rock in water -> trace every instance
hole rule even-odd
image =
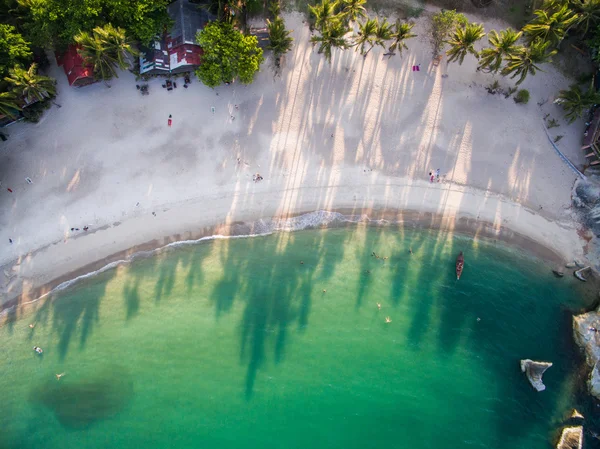
[[[528,359],[523,359],[520,363],[522,372],[525,372],[528,379],[533,387],[538,391],[542,391],[546,388],[542,381],[542,375],[548,368],[552,366],[552,363],[546,362],[538,362]]]
[[[571,419],[584,419],[584,417],[578,410],[574,409],[573,410],[570,416]]]
[[[583,440],[583,426],[574,426],[572,427],[565,427],[562,432],[560,439],[556,447],[558,449],[581,449]]]
[[[590,369],[590,375],[588,379],[588,388],[590,393],[598,399],[600,399],[600,373],[598,367],[598,361],[600,361],[600,342],[597,330],[600,326],[600,313],[597,311],[594,311],[573,317],[573,324],[574,340],[585,353],[586,362]]]
[[[556,277],[562,277],[564,276],[564,272],[560,269],[553,269],[552,271]]]
[[[565,265],[566,268],[575,268],[577,266],[575,262],[570,262]]]

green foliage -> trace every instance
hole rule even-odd
[[[561,7],[556,9],[538,10],[534,11],[535,18],[522,28],[527,42],[530,43],[538,39],[550,42],[553,47],[558,46],[565,36],[569,28],[577,22],[578,18],[576,14],[569,8],[568,4],[564,3]]]
[[[585,42],[590,50],[592,61],[599,65],[600,65],[600,26],[596,26],[592,32],[591,31],[590,36]]]
[[[517,51],[518,47],[516,44],[522,33],[509,28],[501,31],[499,35],[497,31],[493,30],[488,34],[488,40],[490,47],[484,48],[480,53],[480,60],[478,68],[484,70],[495,73],[501,68],[504,58],[513,55]]]
[[[37,46],[46,47],[53,45],[59,47],[63,47],[72,42],[77,34],[81,31],[91,31],[93,28],[111,23],[116,27],[122,27],[133,37],[147,43],[158,34],[162,34],[164,29],[170,22],[166,8],[170,0],[87,0],[83,1],[63,0],[19,0],[20,5],[28,10],[27,32]]]
[[[32,53],[30,47],[30,43],[25,40],[22,35],[17,32],[16,28],[10,25],[0,24],[0,76],[5,76],[8,72],[9,69],[17,64],[28,64],[32,58]]]
[[[320,35],[312,36],[310,42],[314,45],[319,44],[318,54],[324,54],[327,61],[331,63],[332,49],[334,48],[338,48],[345,50],[351,46],[345,37],[349,30],[343,21],[339,20],[334,20],[329,23],[326,28],[321,31]]]
[[[570,4],[577,17],[576,25],[581,34],[586,35],[589,29],[597,27],[600,23],[600,0],[570,0]]]
[[[392,32],[391,39],[392,43],[389,48],[390,57],[397,51],[400,56],[402,56],[402,51],[408,48],[405,42],[406,40],[417,36],[411,32],[413,27],[414,27],[414,23],[402,22],[399,20],[397,20],[394,27],[394,31]]]
[[[449,34],[457,25],[466,25],[468,22],[466,18],[463,14],[458,13],[454,10],[444,10],[433,15],[431,23],[431,41],[434,56],[438,56],[442,50]]]
[[[579,85],[573,85],[567,90],[561,90],[555,103],[560,104],[565,112],[565,117],[570,123],[582,116],[584,112],[595,104],[600,104],[600,94],[594,89],[593,80],[589,88],[584,92]]]
[[[93,65],[94,73],[97,79],[108,80],[118,76],[117,68],[123,70],[129,67],[128,57],[137,55],[137,51],[132,46],[131,41],[127,38],[123,29],[114,27],[109,24],[103,27],[98,27],[94,28],[91,34],[87,32],[81,32],[74,37],[79,47],[78,52],[86,63]]]
[[[290,50],[292,46],[293,39],[290,35],[291,31],[286,30],[284,20],[279,16],[272,21],[267,18],[267,26],[269,34],[269,38],[270,42],[267,48],[273,51],[275,58],[278,58]]]
[[[153,40],[157,35],[161,35],[165,28],[171,26],[171,20],[166,9],[171,0],[104,0],[101,2],[105,16],[105,21],[121,28],[125,29],[127,34],[145,44]]]
[[[37,74],[37,65],[34,63],[26,70],[20,66],[15,66],[14,69],[10,69],[9,74],[5,79],[11,86],[13,91],[18,98],[22,98],[25,103],[29,104],[35,101],[39,102],[55,96],[56,92],[55,84],[55,80],[51,78]]]
[[[520,103],[527,104],[529,100],[530,96],[530,95],[529,91],[525,89],[520,89],[517,93],[514,98],[515,103]]]
[[[336,15],[336,10],[338,6],[338,1],[322,0],[321,4],[313,6],[308,6],[313,25],[315,29],[321,32],[329,27],[332,21],[339,21],[339,19]]]
[[[197,35],[196,40],[203,49],[202,63],[196,71],[198,78],[206,85],[213,88],[225,82],[231,82],[237,78],[244,84],[251,83],[263,60],[263,52],[258,46],[258,39],[254,36],[245,36],[235,29],[230,23],[216,22],[210,22]]]
[[[17,117],[18,113],[21,109],[18,104],[18,99],[14,92],[0,92],[0,114],[14,119]]]
[[[22,109],[22,115],[26,121],[36,123],[40,120],[43,115],[44,111],[50,108],[52,103],[53,96],[45,100],[34,103]]]
[[[375,17],[375,19],[367,19],[365,22],[359,23],[359,30],[357,34],[354,38],[354,45],[356,48],[356,50],[360,50],[361,55],[366,55],[375,44],[376,40],[376,33],[378,26],[378,21]],[[367,51],[365,53],[365,47],[368,47]]]
[[[466,55],[470,53],[471,54],[478,58],[479,56],[478,52],[474,49],[474,44],[479,40],[485,36],[485,33],[483,25],[475,23],[468,23],[464,26],[458,25],[450,39],[447,43],[451,46],[447,53],[448,57],[448,62],[458,61],[461,66]]]
[[[348,22],[356,22],[360,18],[367,18],[366,10],[364,5],[366,5],[366,0],[342,0],[341,4],[343,8],[341,13]]]
[[[540,70],[538,66],[539,64],[551,62],[552,56],[556,54],[557,50],[548,50],[552,42],[545,42],[539,39],[534,41],[527,47],[519,47],[513,54],[506,57],[506,65],[502,71],[502,75],[511,75],[511,78],[519,77],[516,84],[519,85],[524,81],[528,74],[535,75],[536,71]]]

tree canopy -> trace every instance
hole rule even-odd
[[[251,83],[263,60],[263,51],[258,45],[258,39],[254,36],[245,36],[228,23],[215,21],[208,24],[197,34],[196,39],[198,43],[203,49],[203,53],[200,67],[196,71],[196,76],[206,85],[213,88],[225,82],[231,82],[238,78],[242,83],[247,84]]]
[[[63,47],[69,44],[80,31],[89,31],[98,26],[103,26],[109,23],[117,27],[123,28],[133,37],[145,43],[149,42],[155,36],[161,33],[170,22],[167,10],[168,0],[18,0],[20,5],[28,11],[27,22],[24,26],[36,45],[46,47],[50,44]]]
[[[21,34],[19,34],[14,26],[4,24],[0,24],[0,76],[4,77],[8,72],[8,70],[19,64],[28,64],[32,58],[32,54],[29,41],[28,43]]]

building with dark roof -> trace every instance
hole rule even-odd
[[[161,39],[155,40],[149,47],[140,49],[140,75],[151,75],[170,74],[192,71],[199,66],[202,53],[202,48],[194,41],[198,31],[202,30],[209,21],[215,19],[207,11],[189,0],[176,0],[168,6],[168,13],[173,21],[173,25],[167,34]]]

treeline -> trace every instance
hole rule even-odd
[[[320,4],[313,6],[309,5],[310,19],[310,26],[318,33],[310,38],[313,46],[318,45],[318,53],[323,54],[328,62],[331,62],[332,50],[336,48],[343,50],[355,47],[365,58],[375,45],[385,49],[388,45],[388,57],[396,53],[401,55],[403,50],[407,48],[406,40],[417,36],[411,32],[414,24],[398,20],[395,24],[388,23],[387,19],[369,18],[366,12],[366,0],[323,0]],[[353,24],[358,24],[358,31],[350,36]]]
[[[582,43],[596,66],[600,63],[600,0],[545,0],[539,9],[534,11],[533,18],[519,32],[510,28],[500,31],[492,30],[487,35],[488,45],[478,52],[474,47],[477,42],[486,36],[485,30],[481,24],[469,23],[464,16],[453,11],[443,11],[433,16],[431,39],[435,53],[441,51],[446,44],[450,47],[446,52],[449,62],[457,61],[461,65],[466,56],[472,54],[478,61],[477,70],[507,76],[515,80],[518,86],[530,75],[535,75],[542,64],[549,63],[558,52],[565,38],[572,36]],[[571,122],[582,115],[589,107],[600,103],[600,96],[595,89],[592,81],[588,88],[583,88],[579,85],[573,85],[570,89],[561,91],[556,102],[564,108],[567,119]]]

